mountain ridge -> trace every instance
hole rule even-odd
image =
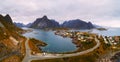
[[[37,18],[31,25],[30,28],[44,29],[47,28],[51,29],[58,28],[62,28],[75,29],[91,29],[96,27],[90,22],[86,22],[82,20],[78,19],[66,21],[62,24],[60,25],[57,21],[53,20],[50,20],[46,15],[41,18]]]

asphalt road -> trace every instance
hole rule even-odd
[[[28,43],[29,38],[28,37],[26,41],[25,41],[26,53],[26,54],[22,62],[28,62],[29,58],[33,56],[31,56],[31,51],[29,46]]]

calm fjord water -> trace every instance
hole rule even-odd
[[[71,39],[69,38],[64,38],[60,36],[54,34],[54,31],[45,31],[38,29],[31,29],[34,31],[23,34],[24,36],[38,39],[43,41],[48,44],[47,46],[43,47],[42,48],[43,51],[48,52],[54,52],[52,53],[57,52],[57,53],[66,52],[75,51],[77,49],[75,45],[73,44]],[[100,31],[95,29],[91,30],[78,30],[83,32],[84,31],[92,31],[90,32],[95,33],[106,36],[120,36],[120,28],[109,28],[108,30],[104,31]],[[24,28],[27,29],[29,28]]]
[[[32,32],[30,32],[23,34],[24,36],[38,39],[43,41],[48,44],[47,46],[43,47],[42,48],[43,51],[48,52],[53,52],[51,53],[58,52],[56,53],[64,52],[75,51],[77,49],[75,45],[73,44],[71,39],[69,38],[64,38],[60,36],[56,35],[55,35],[53,31],[46,31],[35,29],[34,28]]]

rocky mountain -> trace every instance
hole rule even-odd
[[[48,16],[44,16],[41,18],[37,18],[35,22],[34,21],[30,27],[31,28],[43,29],[47,29],[45,28],[50,29],[51,29],[60,27],[59,23],[54,20],[51,20],[46,17]]]
[[[18,35],[25,30],[22,30],[22,29],[15,26],[12,21],[11,17],[7,14],[8,15],[4,16],[0,15],[0,40],[7,39],[11,36],[12,37],[16,38],[17,39],[22,36]]]
[[[94,25],[90,22],[88,22],[88,23],[79,19],[74,20],[66,21],[61,25],[61,26],[65,28],[74,29],[90,29],[94,28]]]
[[[79,19],[74,20],[66,21],[62,24],[61,25],[57,22],[55,20],[51,20],[46,17],[48,16],[44,16],[41,18],[37,18],[36,21],[31,24],[30,28],[44,29],[49,28],[49,29],[54,28],[59,28],[57,29],[62,28],[75,29],[91,29],[96,27],[90,22],[86,22]]]
[[[18,52],[19,54],[20,50],[21,49],[18,50],[19,47],[21,47],[21,44],[25,38],[19,34],[25,30],[23,30],[15,26],[12,21],[11,17],[7,14],[8,15],[4,16],[0,15],[0,58],[1,58],[10,54],[14,52]]]
[[[12,21],[11,17],[7,14],[8,15],[4,16],[0,15],[0,22],[6,29],[10,31],[14,31],[18,32],[23,31],[23,30],[15,26]]]

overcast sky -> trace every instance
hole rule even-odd
[[[13,21],[17,22],[21,22],[26,24],[30,22],[32,22],[36,20],[36,18],[39,18],[43,16],[43,15],[47,15],[49,19],[54,19],[59,22],[61,23],[66,20],[76,19],[80,19],[89,22],[87,21],[91,21],[92,23],[105,26],[120,27],[120,0],[0,0],[0,13],[3,14],[10,14],[11,18],[12,16]]]

